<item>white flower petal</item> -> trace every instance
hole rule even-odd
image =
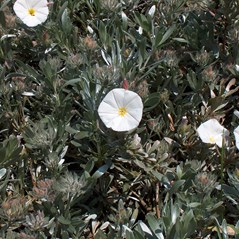
[[[108,93],[100,104],[98,110],[99,115],[101,119],[106,126],[106,127],[111,128],[116,131],[128,131],[133,129],[137,127],[142,117],[143,108],[143,104],[141,98],[134,92],[119,88],[117,88],[112,90]],[[123,116],[119,114],[119,109],[124,107],[127,113]]]
[[[117,102],[115,100],[114,96],[112,92],[109,92],[105,97],[103,101],[101,103],[99,107],[98,111],[104,111],[104,106],[108,105],[109,106],[113,109],[111,110],[115,109],[114,110],[118,108]]]
[[[118,107],[118,108],[126,106],[125,105],[125,94],[126,90],[122,89],[115,89],[111,91],[113,95],[115,101]]]
[[[142,108],[143,104],[142,105],[142,101],[139,95],[134,92],[126,90],[125,91],[125,101],[124,103],[126,108],[130,107],[135,108],[133,107],[139,108],[137,107]]]
[[[101,118],[105,120],[103,121],[106,126],[106,127],[111,128],[113,123],[115,122],[113,122],[115,119],[118,120],[116,119],[120,117],[116,115],[118,114],[103,114],[105,115],[100,115]]]
[[[113,115],[108,115],[105,120],[104,122],[106,126],[106,127],[111,128],[116,131],[120,132],[124,131],[128,131],[132,129],[137,127],[137,125],[132,127],[132,122],[129,122],[126,117],[124,117]]]
[[[131,115],[132,113],[131,111],[131,114],[129,113],[126,114],[124,118],[125,118],[125,122],[126,120],[128,124],[131,129],[133,129],[137,127],[139,125],[140,121]]]
[[[111,128],[116,131],[127,131],[128,126],[126,121],[124,121],[124,118],[119,116],[117,117],[115,117],[111,122],[110,121],[108,125],[111,126],[108,128]]]
[[[46,15],[46,12],[43,12],[43,10],[40,11],[40,10],[36,12],[35,17],[42,23],[46,21],[48,16],[48,11]]]
[[[29,6],[33,8],[38,8],[36,9],[43,7],[47,7],[48,2],[46,1],[48,0],[29,0],[26,2],[29,2]]]
[[[221,148],[223,143],[223,136],[222,135],[218,135],[214,137],[215,144],[219,145],[217,146]]]
[[[18,0],[14,3],[14,7],[16,5],[21,5],[25,8],[29,8],[29,2],[31,1],[25,0]]]
[[[108,102],[101,102],[100,107],[99,105],[98,111],[99,115],[108,114],[117,114],[117,106],[112,105]]]
[[[234,135],[236,143],[236,146],[239,150],[239,125],[236,129],[235,127],[234,134]]]
[[[26,16],[20,20],[24,21],[22,22],[25,24],[30,27],[34,27],[42,23],[40,22],[42,21],[40,21],[36,18],[29,15],[30,16]]]
[[[143,104],[141,98],[135,92],[135,95],[127,96],[127,102],[124,103],[126,103],[125,106],[126,107],[128,112],[135,120],[139,122],[141,120],[143,111]]]
[[[139,123],[141,120],[143,111],[141,110],[143,109],[135,109],[133,110],[129,110],[128,114],[137,122]]]
[[[22,4],[23,3],[20,3],[16,2],[13,7],[14,11],[16,14],[20,19],[24,17],[25,16],[26,16],[27,11],[26,13],[27,6]]]
[[[125,105],[126,108],[131,109],[136,109],[134,108],[141,109],[142,111],[143,105],[141,98],[138,96],[139,97],[135,97],[130,99],[132,101],[127,100],[126,104]]]

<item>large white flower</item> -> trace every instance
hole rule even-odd
[[[140,97],[137,93],[131,91],[120,88],[117,88],[112,90],[108,93],[100,104],[98,110],[99,115],[101,119],[107,128],[111,128],[116,131],[128,131],[132,129],[136,128],[141,120],[143,111],[143,105],[142,101]]]
[[[17,0],[14,5],[13,8],[16,14],[23,22],[25,24],[30,27],[34,27],[46,21],[47,17],[48,17],[49,11],[47,4],[48,4],[47,0]]]
[[[239,125],[236,129],[235,127],[234,133],[236,144],[236,146],[239,150]]]
[[[229,131],[225,128],[215,119],[211,119],[201,124],[197,129],[199,136],[204,143],[215,144],[217,144],[221,148],[224,141],[224,144],[227,144],[227,139],[229,135]]]

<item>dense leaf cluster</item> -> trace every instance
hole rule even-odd
[[[238,107],[239,71],[239,14],[238,1],[232,0],[167,0],[163,1],[125,0],[56,0],[49,6],[50,12],[47,22],[34,28],[27,27],[15,15],[12,9],[14,1],[4,0],[0,3],[0,199],[0,237],[9,239],[84,238],[168,239],[239,238],[239,156],[232,132],[239,122],[236,111]],[[144,102],[143,118],[138,128],[132,132],[118,133],[106,128],[99,118],[97,109],[102,99],[111,89],[121,87],[125,78],[129,83],[129,89],[139,94]],[[196,129],[200,124],[214,117],[230,132],[231,143],[228,147],[221,149],[213,145],[206,145],[198,137]]]

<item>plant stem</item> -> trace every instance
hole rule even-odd
[[[225,152],[225,145],[223,141],[223,143],[221,152],[220,159],[221,163],[220,172],[221,180],[220,178],[221,186],[224,182],[224,166]]]

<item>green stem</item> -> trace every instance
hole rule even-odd
[[[222,147],[220,159],[221,161],[220,173],[221,179],[220,178],[221,184],[221,186],[224,182],[224,166],[225,152],[225,145],[223,141]]]

